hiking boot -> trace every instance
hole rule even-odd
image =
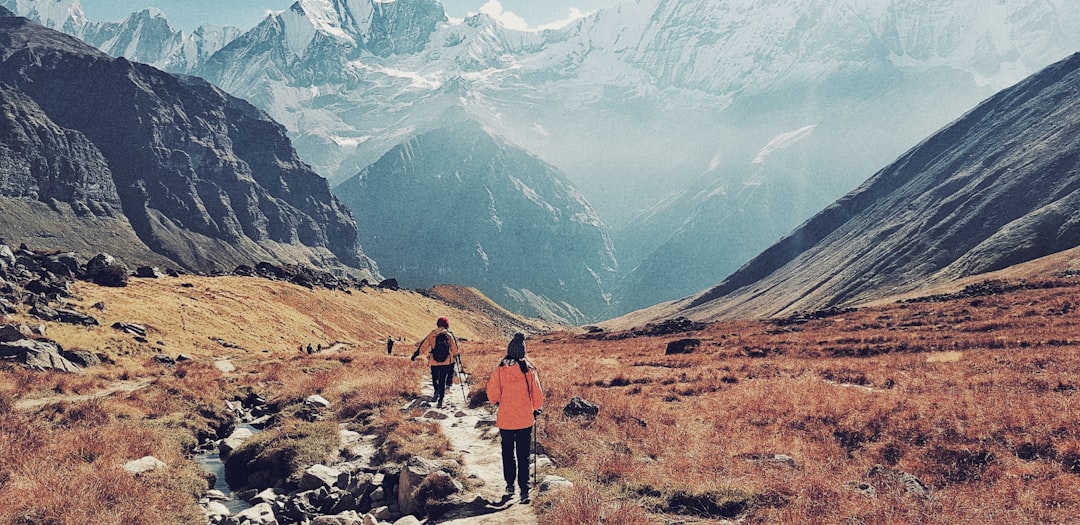
[[[444,404],[442,399],[439,399],[437,402],[437,408],[443,408],[443,404]]]
[[[528,494],[525,494],[521,497],[520,502],[522,504],[530,504],[531,500]]]
[[[515,492],[515,487],[512,485],[507,485],[506,487],[505,494],[508,496],[512,496]]]

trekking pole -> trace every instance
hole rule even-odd
[[[467,398],[465,383],[467,378],[465,374],[463,365],[460,353],[455,356],[456,360],[456,367],[457,369],[464,402],[468,405],[468,396]]]
[[[537,445],[538,425],[539,427],[538,411],[534,411],[533,441],[532,445],[533,455],[533,482],[532,487],[538,490],[537,482],[538,460],[537,462],[538,452]]]

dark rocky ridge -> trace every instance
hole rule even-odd
[[[144,65],[112,58],[67,35],[0,12],[0,81],[6,84],[0,91],[4,112],[0,119],[0,158],[22,175],[0,186],[0,196],[70,206],[76,216],[125,216],[138,239],[151,251],[187,269],[212,272],[257,260],[306,264],[364,276],[378,275],[376,266],[359,251],[356,222],[331,193],[327,182],[298,159],[283,129],[262,112],[195,77],[174,76]],[[8,240],[35,237],[36,233],[6,219],[3,224]],[[54,222],[69,220],[70,216],[59,214]]]
[[[666,305],[666,316],[684,315],[698,320],[725,317],[769,317],[854,304],[1015,265],[1080,245],[1080,225],[1075,212],[1080,207],[1080,54],[1076,54],[992,97],[897,160],[847,196],[834,203],[712,289],[693,297]]]

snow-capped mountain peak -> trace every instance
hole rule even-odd
[[[46,27],[70,33],[87,25],[88,21],[81,7],[79,0],[52,0],[45,2],[34,0],[0,0],[0,6],[6,7],[13,12],[36,21]]]

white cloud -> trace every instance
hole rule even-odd
[[[522,31],[528,31],[529,27],[524,18],[511,11],[506,11],[498,0],[490,0],[479,9],[481,13],[486,14],[499,21],[505,28]]]
[[[567,18],[542,25],[536,28],[537,30],[558,29],[567,25],[581,18],[591,15],[595,11],[584,12],[577,8],[570,8]]]
[[[810,134],[816,128],[817,124],[813,124],[794,131],[779,134],[763,147],[752,162],[752,164],[760,164],[764,163],[767,157],[775,152],[789,147]]]
[[[485,14],[500,22],[503,26],[509,29],[521,31],[538,31],[561,28],[576,20],[590,15],[593,12],[584,12],[577,8],[570,8],[566,18],[548,23],[539,26],[533,27],[521,16],[514,12],[506,10],[499,0],[488,0],[480,9],[480,13]]]

